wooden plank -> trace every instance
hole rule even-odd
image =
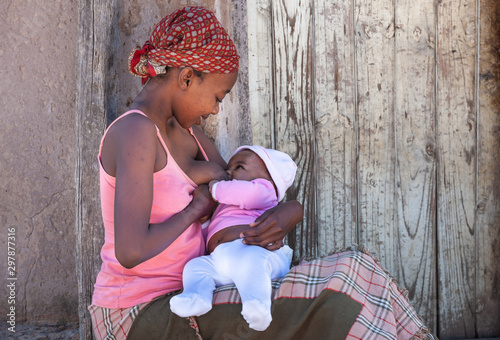
[[[395,249],[398,262],[396,270],[392,273],[403,287],[409,290],[409,298],[428,327],[436,332],[437,322],[436,249],[435,232],[436,187],[435,128],[435,9],[434,0],[401,0],[397,2],[395,17],[396,21],[395,90],[396,99],[395,112],[396,134],[396,152],[397,158],[396,169],[397,245]]]
[[[375,2],[359,1],[354,2],[356,76],[358,133],[358,179],[360,243],[364,244],[375,256],[379,257],[382,265],[393,273],[398,266],[396,254],[398,249],[395,209],[395,165],[394,98],[394,4],[392,0],[384,0]]]
[[[114,38],[116,31],[116,1],[91,1],[79,0],[79,22],[77,64],[76,125],[77,138],[76,207],[76,233],[77,237],[76,258],[78,281],[80,332],[80,339],[92,339],[92,330],[90,316],[86,307],[91,304],[91,299],[96,276],[101,264],[99,253],[104,240],[100,204],[98,165],[96,161],[100,139],[106,126],[106,109],[110,110],[115,101],[107,100],[108,90],[115,88],[108,77],[109,59],[113,57],[117,42]]]
[[[272,17],[271,0],[247,0],[248,32],[248,77],[249,99],[249,109],[251,122],[252,144],[260,145],[269,148],[274,148],[274,118],[273,95],[273,71],[274,67],[273,62],[272,39]]]
[[[239,56],[240,55],[238,79],[235,85],[231,91],[226,97],[220,106],[220,113],[216,116],[212,116],[204,122],[203,129],[212,139],[221,154],[227,161],[232,155],[236,148],[242,145],[247,145],[252,143],[251,125],[251,118],[249,114],[248,68],[247,17],[246,0],[236,0],[234,1],[215,1],[211,8],[236,45]]]
[[[477,41],[476,0],[466,0],[458,2],[453,0],[442,0],[437,3],[437,140],[438,147],[437,217],[439,300],[439,337],[444,338],[475,337],[475,265],[476,256],[475,239],[476,235],[475,212],[476,151],[476,57]]]
[[[316,199],[315,159],[313,98],[312,45],[312,4],[307,1],[301,2],[280,0],[272,2],[272,10],[274,29],[274,48],[276,65],[274,86],[276,114],[275,113],[276,148],[289,154],[297,163],[298,169],[294,185],[289,189],[287,198],[292,199],[296,198],[302,203],[304,210],[304,221],[296,227],[295,236],[292,231],[288,236],[288,242],[294,250],[295,258],[306,256],[315,256],[317,252]]]
[[[481,0],[480,5],[480,32],[479,81],[478,145],[477,194],[477,243],[476,300],[476,332],[479,337],[487,337],[500,336],[500,292],[498,286],[500,275],[500,266],[498,262],[500,258],[500,98],[500,42],[499,34],[500,30],[500,2]]]
[[[354,95],[354,57],[353,14],[352,2],[343,2],[317,1],[314,7],[314,45],[315,50],[314,57],[315,121],[317,152],[317,164],[316,168],[317,184],[318,256],[343,248],[357,242],[356,225],[357,221],[356,166],[356,129]]]

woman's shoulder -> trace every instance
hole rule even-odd
[[[146,116],[139,113],[132,113],[118,117],[110,126],[106,134],[106,139],[117,139],[121,140],[128,141],[135,138],[135,137],[143,139],[149,136],[156,138],[156,128],[154,123]]]
[[[150,130],[155,128],[155,125],[151,119],[145,115],[139,112],[127,112],[116,119],[109,128],[114,128],[117,130],[125,129],[129,129]]]
[[[108,129],[103,137],[101,150],[100,154],[101,158],[101,162],[104,168],[110,175],[115,176],[116,167],[119,159],[128,159],[134,162],[135,156],[144,157],[151,151],[151,157],[155,157],[155,145],[157,138],[155,125],[149,118],[139,114],[132,113],[122,117],[117,118]]]

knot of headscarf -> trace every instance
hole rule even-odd
[[[207,73],[231,73],[237,71],[239,57],[233,42],[225,30],[212,12],[202,7],[184,7],[163,18],[155,27],[149,39],[142,47],[134,49],[129,58],[129,72],[141,78],[144,85],[149,78],[166,72],[166,67],[181,67],[189,66],[196,70]]]

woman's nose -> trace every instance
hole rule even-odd
[[[231,171],[230,170],[226,170],[227,175],[231,178]]]
[[[212,114],[216,115],[217,114],[219,113],[219,104],[218,101],[214,108],[212,112]]]

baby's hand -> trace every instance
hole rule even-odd
[[[209,190],[212,195],[212,191],[213,185],[220,181],[221,180],[213,179],[215,180],[211,180],[209,183]]]

